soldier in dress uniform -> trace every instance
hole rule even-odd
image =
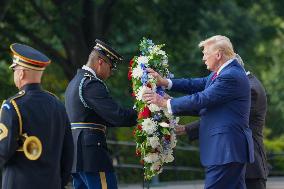
[[[64,105],[52,94],[46,91],[41,88],[41,79],[44,69],[50,62],[49,58],[40,52],[26,45],[16,43],[10,46],[13,54],[13,63],[10,67],[14,72],[14,80],[16,87],[20,90],[17,94],[3,102],[1,107],[0,126],[0,165],[3,169],[2,188],[7,189],[62,189],[67,184],[71,172],[73,156],[73,143],[70,124]]]
[[[108,152],[106,140],[106,128],[113,127],[132,126],[136,124],[137,112],[132,109],[121,108],[111,97],[108,89],[104,81],[109,78],[112,72],[116,67],[117,62],[122,61],[122,56],[120,55],[108,45],[99,40],[96,40],[96,45],[90,54],[86,65],[79,69],[77,73],[68,86],[65,94],[66,108],[71,124],[74,143],[74,159],[72,171],[74,189],[117,189],[117,182],[111,159]]]

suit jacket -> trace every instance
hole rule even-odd
[[[65,95],[65,102],[67,113],[72,124],[73,123],[85,123],[83,124],[93,123],[107,127],[115,127],[132,126],[136,124],[137,112],[132,109],[123,108],[112,99],[105,84],[88,71],[80,68],[67,87]],[[73,129],[72,127],[72,132],[74,143],[74,160],[72,170],[73,173],[82,171],[89,172],[114,171],[111,158],[108,151],[106,140],[106,134],[104,131],[97,129],[87,129],[81,128]]]
[[[252,179],[253,178],[260,178],[267,179],[269,171],[268,170],[267,159],[263,142],[263,128],[264,128],[267,105],[266,93],[260,81],[252,74],[248,74],[251,90],[251,104],[249,122],[249,126],[252,130],[252,133],[254,145],[254,155],[255,159],[254,163],[248,164],[246,170],[246,178]],[[200,120],[193,122],[186,126],[186,130],[189,140],[192,141],[198,139]]]
[[[268,174],[268,170],[267,161],[265,150],[263,142],[263,131],[265,123],[265,119],[267,107],[267,104],[266,93],[262,85],[258,79],[252,74],[249,74],[248,77],[250,82],[251,90],[251,103],[249,123],[250,128],[252,129],[254,145],[254,150],[255,162],[247,165],[246,178],[262,178],[266,179]]]
[[[2,188],[9,189],[61,189],[67,184],[71,171],[73,156],[73,144],[70,123],[64,106],[56,97],[41,89],[40,84],[26,84],[19,93],[9,99],[3,104],[0,119],[1,131],[7,134],[0,137],[0,165],[4,167],[3,171]],[[19,140],[19,128],[22,123],[22,133],[27,133],[28,136],[34,136],[38,137],[42,144],[42,153],[38,160],[29,160],[22,151],[16,151],[23,145],[21,140]],[[15,102],[16,106],[12,103]]]
[[[212,80],[213,74],[212,72],[208,77],[192,79],[181,79],[173,80],[173,85],[171,90],[187,93],[189,95],[177,98],[171,99],[170,104],[174,115],[188,115],[195,111],[199,112],[201,117],[200,122],[200,130],[199,134],[200,154],[201,162],[204,166],[219,165],[235,162],[245,163],[254,161],[253,148],[252,133],[248,126],[249,122],[250,92],[249,82],[244,70],[235,59],[228,65],[222,69],[216,79]]]

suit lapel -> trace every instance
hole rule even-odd
[[[208,76],[208,78],[205,88],[209,87],[211,84],[215,79],[213,81],[212,78],[214,76],[214,72],[210,72],[212,73]]]
[[[229,69],[233,66],[239,66],[241,67],[237,61],[237,60],[234,59],[232,62],[222,69],[218,75],[213,81],[212,78],[214,74],[214,72],[213,72],[208,76],[210,77],[207,83],[205,88],[206,88],[213,84],[219,76],[220,75],[225,71]]]

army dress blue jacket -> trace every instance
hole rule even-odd
[[[70,124],[65,108],[61,102],[56,97],[41,89],[40,84],[28,84],[23,87],[19,93],[5,101],[1,108],[0,127],[0,165],[3,169],[2,188],[7,189],[62,189],[68,182],[71,171],[73,156],[73,145]],[[28,136],[35,136],[42,142],[42,153],[38,160],[30,160],[24,155],[23,151],[17,151],[23,143],[19,140],[20,126],[22,122],[22,133],[27,133]]]
[[[89,70],[79,69],[77,73],[68,86],[65,95],[65,102],[67,113],[72,124],[76,125],[72,128],[72,132],[74,143],[74,160],[72,170],[73,173],[82,171],[87,172],[98,172],[102,171],[107,172],[114,171],[111,159],[107,148],[105,128],[114,127],[128,127],[136,124],[137,114],[135,110],[123,108],[112,99],[105,84],[92,73]],[[88,127],[88,125],[97,127],[93,129]],[[76,126],[84,126],[81,128]]]

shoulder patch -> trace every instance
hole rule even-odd
[[[10,109],[10,106],[7,104],[3,104],[1,108],[5,108]]]
[[[25,95],[25,91],[23,90],[20,91],[15,95],[9,99],[10,104],[11,102],[11,101],[21,97]]]
[[[2,123],[0,123],[0,141],[1,141],[8,136],[8,130],[6,126]]]

